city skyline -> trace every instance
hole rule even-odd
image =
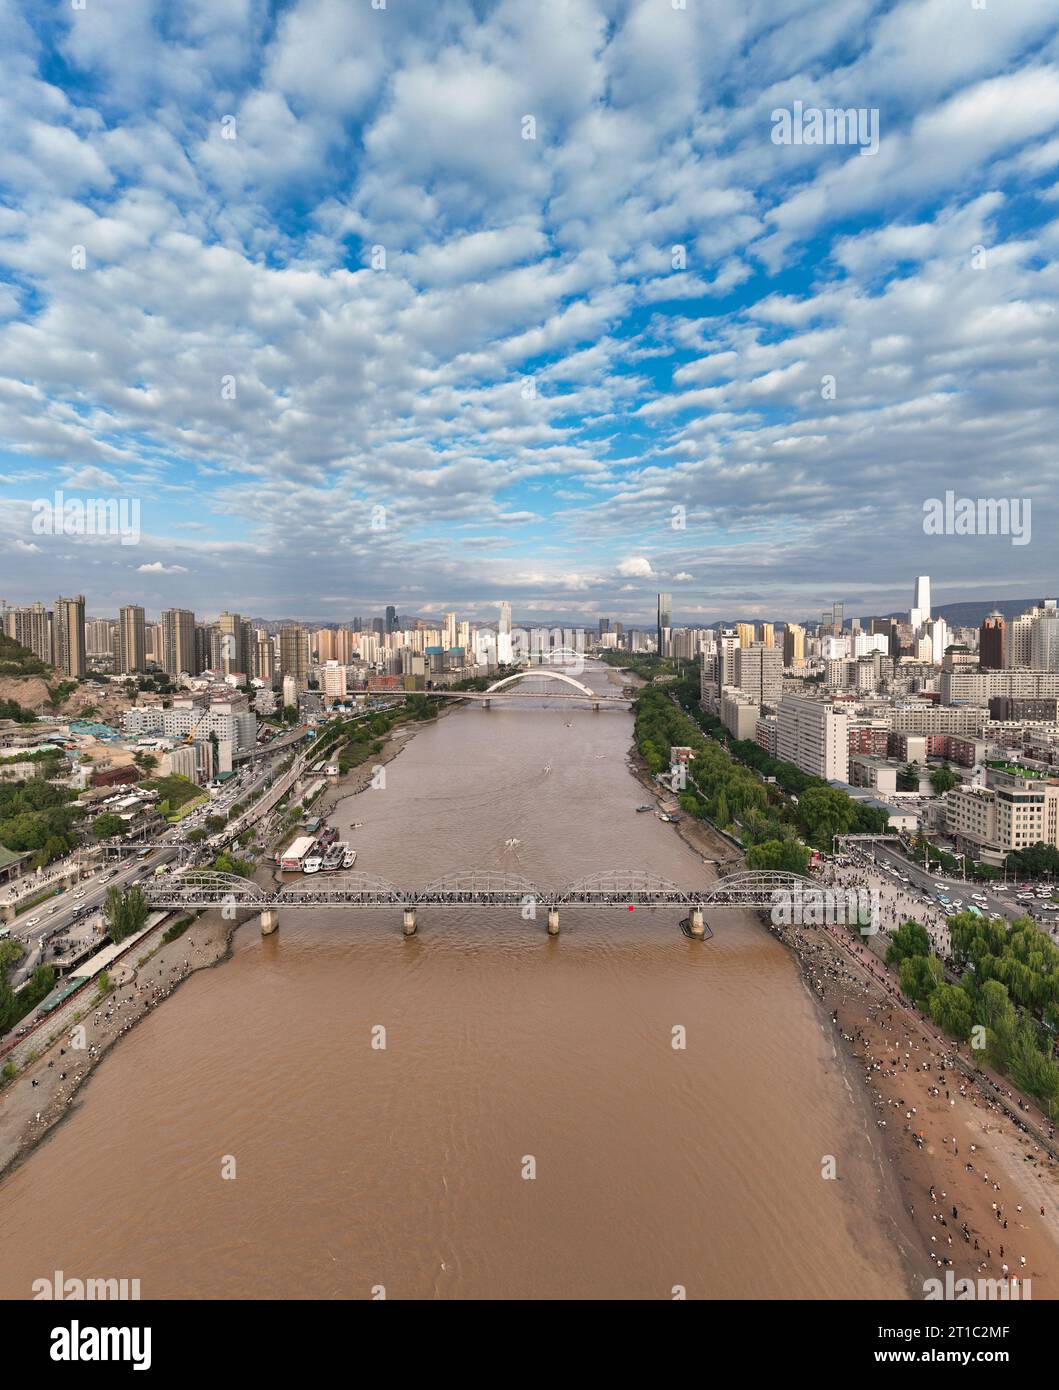
[[[400,610],[473,608],[503,592],[523,615],[649,618],[657,590],[672,591],[675,611],[705,625],[729,613],[797,619],[840,590],[850,611],[889,612],[907,604],[904,574],[930,571],[938,594],[993,601],[1052,589],[1045,547],[999,535],[928,532],[924,509],[946,497],[1031,502],[1039,536],[1056,524],[1048,489],[1057,405],[1047,363],[1054,354],[1057,227],[1052,185],[1059,156],[1059,3],[1015,0],[953,16],[948,4],[858,4],[811,25],[793,2],[758,10],[586,0],[580,7],[403,3],[386,9],[302,0],[278,12],[183,5],[162,23],[149,6],[67,7],[33,20],[3,4],[11,77],[7,97],[22,114],[0,170],[9,205],[0,258],[2,577],[9,602],[82,591],[96,612],[129,603],[206,610],[217,592],[241,612],[295,611],[334,621],[383,590]],[[137,502],[138,539],[33,532],[32,504],[57,492]],[[817,106],[873,114],[874,146],[785,144],[775,114]]]

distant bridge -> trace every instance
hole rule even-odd
[[[602,703],[615,701],[627,704],[630,699],[620,693],[598,692],[564,672],[538,665],[496,681],[484,691],[432,689],[427,694],[444,698],[476,701],[489,708],[493,700],[499,698],[503,700],[516,696],[521,699],[558,699],[572,703],[591,704],[597,711]],[[513,691],[510,687],[527,680],[557,682],[569,689],[531,690]]]
[[[415,934],[418,906],[473,906],[531,908],[530,921],[539,907],[546,910],[549,934],[558,935],[560,906],[569,905],[652,907],[675,905],[688,907],[688,934],[702,939],[709,931],[703,915],[706,906],[771,907],[778,891],[792,893],[820,885],[808,877],[777,871],[746,871],[729,874],[699,888],[686,888],[650,871],[618,869],[594,873],[562,888],[545,888],[520,875],[490,870],[453,872],[417,888],[403,888],[378,875],[360,872],[331,872],[302,876],[270,890],[251,880],[211,870],[194,870],[147,882],[142,889],[153,909],[181,910],[219,905],[226,909],[260,911],[264,934],[276,930],[280,908],[332,906],[345,907],[400,907],[406,936]]]

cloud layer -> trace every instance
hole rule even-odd
[[[99,613],[128,600],[340,620],[394,601],[402,611],[485,612],[503,596],[524,616],[653,618],[655,589],[673,587],[677,622],[750,612],[799,617],[842,597],[849,612],[885,611],[904,602],[914,574],[931,572],[939,601],[1049,591],[1055,459],[1059,128],[1059,0],[1012,0],[980,10],[948,0],[841,0],[822,9],[803,0],[513,0],[403,0],[381,9],[348,0],[299,0],[278,10],[261,0],[126,0],[48,12],[35,27],[15,0],[0,0],[7,45],[0,111],[11,137],[0,151],[0,538],[4,597],[17,602],[83,589]],[[55,490],[141,499],[142,545],[30,533],[30,501]],[[1034,542],[1014,550],[1005,537],[925,537],[922,504],[951,487],[966,496],[1033,498]],[[772,143],[772,112],[794,105],[877,110],[880,150]]]

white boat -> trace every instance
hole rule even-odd
[[[349,869],[354,866],[357,858],[357,851],[346,844],[344,850],[342,864],[342,869]]]
[[[311,874],[319,872],[322,867],[322,858],[317,852],[303,859],[302,866],[302,872],[305,874]]]

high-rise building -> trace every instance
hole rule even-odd
[[[292,677],[298,690],[307,688],[308,664],[307,635],[303,627],[295,625],[281,627],[279,634],[279,675],[284,678]]]
[[[114,622],[109,619],[87,619],[86,624],[86,653],[89,658],[96,657],[112,657],[114,653]]]
[[[764,646],[771,648],[776,646],[774,625],[770,623],[763,623],[761,629],[761,640]]]
[[[657,597],[657,631],[656,635],[657,651],[659,655],[665,655],[669,632],[672,626],[672,596],[668,593],[659,593]]]
[[[501,664],[506,664],[511,662],[513,654],[512,631],[512,614],[510,602],[500,600],[497,639],[497,661]]]
[[[784,634],[783,661],[785,666],[803,666],[805,662],[805,640],[806,634],[804,628],[797,624],[787,623]]]
[[[830,703],[805,696],[784,695],[779,703],[778,720],[777,756],[781,760],[793,763],[806,773],[828,780],[848,781],[849,736],[848,731],[849,711],[846,705]]]
[[[777,648],[770,648],[759,642],[753,642],[748,646],[740,646],[735,652],[735,686],[755,699],[760,704],[778,704],[782,691],[783,665],[782,653]]]
[[[983,622],[979,630],[979,664],[981,669],[1003,669],[1004,663],[1005,622],[1003,616],[998,610],[994,610]]]
[[[610,632],[610,618],[599,617],[598,629],[599,635],[602,636]]]
[[[733,629],[722,629],[718,638],[715,670],[716,678],[716,692],[719,698],[724,687],[732,687],[736,686],[735,671],[735,656],[740,649],[739,634]]]
[[[832,608],[832,622],[835,634],[841,635],[844,623],[844,604],[840,601],[834,601]]]
[[[119,674],[141,672],[145,669],[146,653],[145,609],[140,605],[126,605],[119,608],[117,638],[114,670]]]
[[[930,581],[929,576],[919,576],[916,581],[913,604],[909,614],[909,623],[915,631],[931,618],[931,604]]]
[[[746,648],[752,645],[756,639],[756,628],[753,623],[736,623],[736,631],[738,635],[740,647]]]
[[[65,675],[77,679],[82,679],[86,672],[85,609],[85,595],[77,595],[72,598],[61,597],[56,600],[53,613],[53,637],[54,663],[57,669]]]
[[[174,676],[181,674],[196,675],[201,668],[196,659],[195,620],[193,611],[175,608],[162,611],[161,617],[162,637],[162,667],[169,675]]]
[[[442,645],[446,650],[450,650],[457,645],[457,624],[455,612],[447,612],[443,614]]]
[[[395,605],[387,605],[385,612],[385,633],[390,634],[397,630],[397,611]]]
[[[1030,652],[1030,664],[1033,670],[1059,671],[1059,611],[1056,600],[1046,598],[1040,608],[1036,610],[1031,629]]]
[[[43,661],[53,665],[55,661],[53,646],[53,615],[38,601],[27,608],[6,610],[5,621],[6,634],[31,651]]]

